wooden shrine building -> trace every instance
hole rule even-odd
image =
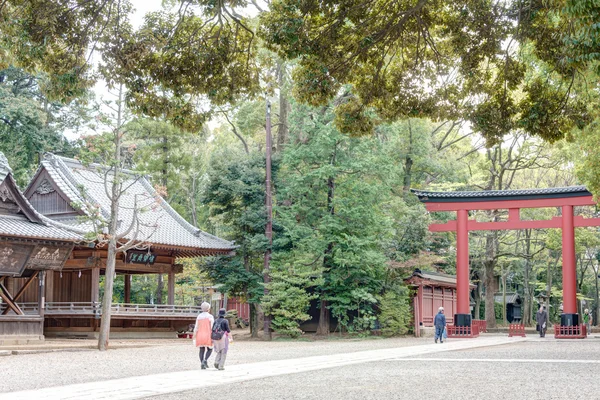
[[[70,256],[75,243],[82,240],[81,236],[61,227],[57,224],[35,211],[16,185],[12,172],[4,155],[0,151],[0,344],[44,340],[44,324],[45,278],[61,270],[66,260]],[[28,301],[28,306],[24,307],[23,301]]]
[[[444,307],[444,310],[448,324],[454,324],[454,315],[457,309],[456,276],[446,274],[431,272],[423,272],[419,269],[415,269],[412,275],[404,280],[405,284],[414,290],[414,295],[412,301],[414,320],[414,326],[415,336],[419,337],[421,329],[428,328],[433,328],[434,317],[438,312],[439,307]],[[475,288],[475,285],[470,284],[471,289]]]
[[[235,248],[233,243],[204,232],[188,223],[161,197],[146,178],[131,171],[123,171],[126,176],[123,186],[127,188],[120,200],[118,231],[123,234],[122,242],[133,241],[140,243],[137,249],[117,253],[116,278],[124,280],[124,304],[113,304],[111,312],[111,336],[122,332],[126,336],[136,335],[145,337],[174,335],[174,331],[194,322],[199,310],[196,306],[175,305],[175,277],[183,268],[178,259],[231,253]],[[77,160],[46,154],[24,194],[35,210],[47,218],[87,238],[87,241],[78,242],[61,270],[48,273],[46,278],[45,335],[63,335],[95,337],[100,325],[101,315],[100,281],[105,271],[107,256],[107,245],[89,234],[94,232],[91,215],[99,215],[106,220],[110,214],[110,201],[106,193],[110,193],[110,174],[105,174],[107,168],[100,165],[84,166]],[[168,295],[166,304],[131,304],[131,276],[140,274],[167,274]],[[25,290],[21,297],[24,310],[31,311],[37,307],[33,290]],[[145,210],[135,213],[135,208]]]

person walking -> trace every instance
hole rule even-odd
[[[205,369],[208,368],[208,360],[212,352],[213,345],[211,337],[212,329],[214,322],[214,317],[209,313],[210,309],[210,304],[204,301],[201,305],[201,312],[197,317],[193,333],[193,343],[195,347],[200,347],[199,356],[201,363],[201,369]]]
[[[545,306],[540,306],[539,310],[536,314],[536,318],[537,324],[539,328],[540,337],[542,338],[545,337],[546,329],[547,331],[548,316]]]
[[[583,322],[586,327],[586,335],[589,335],[591,327],[591,317],[590,313],[588,309],[585,309],[584,311],[583,318]]]
[[[223,336],[219,339],[213,339],[213,348],[216,356],[214,367],[219,370],[224,370],[224,366],[227,355],[229,345],[230,337],[231,332],[228,320],[226,318],[225,320],[226,310],[223,308],[219,310],[218,319],[214,322],[213,333],[221,334]]]
[[[444,309],[443,307],[439,307],[438,312],[435,317],[434,319],[435,333],[435,343],[437,343],[439,337],[440,343],[443,343],[443,333],[446,326],[446,318],[444,314]]]

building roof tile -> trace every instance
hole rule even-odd
[[[14,201],[18,206],[18,212],[14,214],[4,215],[0,215],[0,235],[7,236],[54,240],[79,241],[84,240],[81,234],[69,227],[46,217],[37,212],[25,197],[19,189],[12,175],[12,171],[4,154],[0,151],[0,185],[9,190],[10,201]]]
[[[143,213],[138,211],[139,232],[135,238],[132,233],[125,235],[126,239],[138,240],[160,246],[173,246],[198,249],[217,250],[232,250],[236,248],[234,243],[206,233],[190,224],[182,217],[159,195],[151,184],[146,178],[131,171],[123,171],[126,175],[122,186],[127,188],[120,200],[119,217],[119,232],[124,233],[134,221],[135,208],[144,209]],[[39,168],[46,170],[53,181],[69,199],[70,201],[84,205],[83,211],[89,213],[85,208],[85,204],[93,204],[97,206],[104,218],[108,218],[110,214],[110,200],[106,193],[104,178],[101,173],[106,168],[96,164],[86,166],[77,160],[62,157],[47,153]],[[76,219],[60,220],[61,223],[90,231],[91,225]]]
[[[490,201],[497,200],[520,199],[546,198],[557,197],[586,196],[592,196],[585,186],[572,186],[568,187],[548,188],[506,190],[468,191],[442,192],[424,191],[422,190],[410,189],[422,202],[433,201],[457,201],[462,202],[466,200],[479,201]]]

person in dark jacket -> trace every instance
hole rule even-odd
[[[226,311],[223,307],[219,311],[217,320],[215,320],[214,325],[213,331],[222,331],[223,335],[221,339],[217,340],[213,340],[213,347],[216,357],[214,366],[219,370],[224,370],[224,366],[226,358],[229,345],[230,337],[231,332],[228,320],[225,319]]]
[[[446,318],[444,314],[444,309],[443,307],[439,307],[438,312],[435,317],[434,319],[435,333],[435,343],[437,343],[439,337],[440,343],[443,343],[443,333],[446,326]]]
[[[545,337],[545,334],[547,329],[548,319],[548,315],[546,311],[546,307],[544,306],[540,306],[539,310],[536,314],[537,329],[538,327],[539,329],[540,337]]]

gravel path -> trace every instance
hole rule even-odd
[[[148,346],[132,348],[118,348],[103,352],[95,350],[81,350],[34,354],[21,354],[0,358],[0,392],[4,392],[38,388],[153,374],[198,369],[199,365],[197,352],[189,340],[177,339],[171,341],[167,340],[147,341],[117,341],[122,346]],[[275,341],[268,343],[260,341],[235,341],[231,346],[226,365],[244,364],[254,362],[343,353],[376,349],[401,347],[429,343],[432,339],[405,338],[374,339],[356,339],[305,341]]]
[[[374,399],[481,400],[507,400],[520,399],[549,400],[577,399],[587,400],[600,398],[600,393],[595,384],[600,366],[600,340],[556,341],[551,339],[543,341],[530,341],[500,346],[425,355],[417,359],[376,361],[369,363],[229,384],[225,387],[207,388],[200,393],[191,391],[153,397],[152,400],[173,400],[185,398],[211,398],[222,397],[247,400],[312,399],[316,398],[354,400]],[[477,359],[482,361],[473,361],[464,359]]]

